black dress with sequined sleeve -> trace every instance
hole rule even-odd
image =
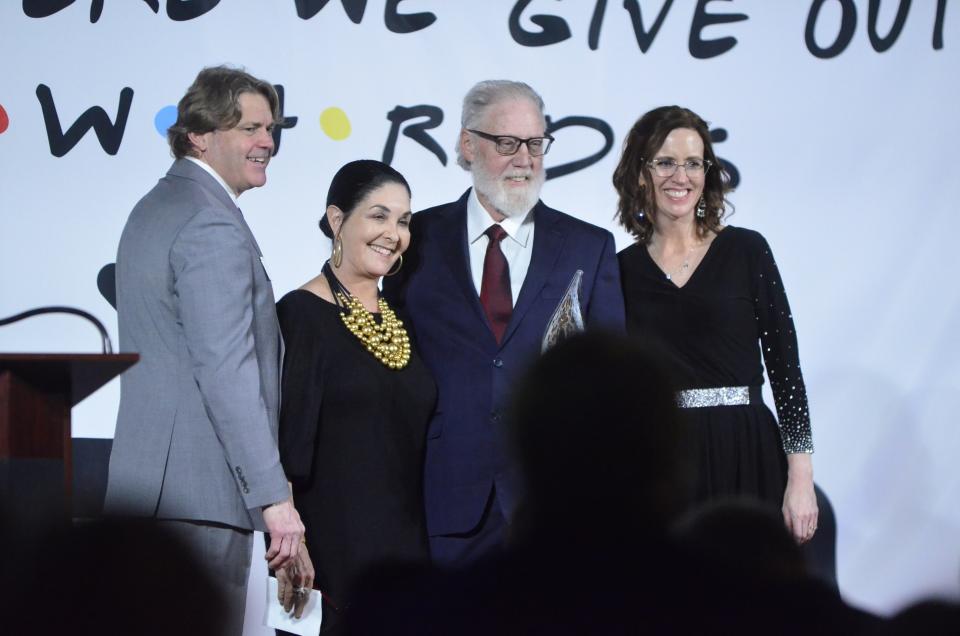
[[[303,289],[287,293],[276,306],[285,346],[279,432],[280,459],[294,490],[294,502],[306,528],[305,540],[316,571],[316,586],[325,594],[322,634],[341,633],[343,608],[349,605],[350,589],[366,568],[386,562],[429,562],[422,489],[422,475],[428,421],[436,401],[436,388],[431,375],[414,351],[404,369],[392,370],[376,358],[343,324],[338,307]]]
[[[695,497],[698,502],[731,494],[754,496],[780,508],[786,483],[786,454],[813,451],[806,392],[801,372],[794,324],[779,272],[766,240],[758,232],[729,226],[717,234],[697,268],[682,289],[669,280],[650,257],[645,245],[635,244],[619,253],[628,332],[662,355],[680,389],[707,389],[723,387],[753,387],[752,394],[759,396],[766,366],[779,419],[758,398],[745,405],[684,408],[681,413],[692,421],[699,472]]]

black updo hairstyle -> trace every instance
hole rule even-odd
[[[326,203],[327,207],[334,205],[342,211],[345,219],[365,196],[385,184],[394,183],[402,185],[410,197],[411,193],[409,185],[403,175],[389,165],[376,160],[356,160],[343,165],[334,176],[329,187]],[[319,222],[319,227],[327,237],[333,239],[334,235],[325,212]]]

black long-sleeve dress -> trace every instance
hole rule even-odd
[[[436,390],[432,377],[414,352],[402,370],[391,370],[376,358],[344,327],[337,307],[306,290],[295,290],[284,296],[276,306],[285,345],[279,435],[281,461],[294,489],[294,500],[306,528],[306,541],[316,572],[316,585],[325,595],[323,632],[338,622],[326,599],[342,609],[355,579],[369,566],[387,561],[429,561],[422,494],[422,472],[427,424],[435,404]]]
[[[682,409],[693,425],[699,472],[695,496],[698,502],[729,494],[754,496],[780,508],[786,483],[786,453],[813,451],[806,393],[800,367],[794,323],[778,269],[766,240],[758,232],[728,226],[717,235],[684,287],[678,288],[651,259],[645,245],[635,244],[619,253],[628,331],[662,354],[680,389],[731,387],[761,387],[766,365],[780,423],[762,402],[739,406],[718,406]]]

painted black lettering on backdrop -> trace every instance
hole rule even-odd
[[[117,154],[122,141],[134,93],[132,88],[126,87],[121,90],[116,122],[112,122],[102,107],[94,106],[86,110],[64,134],[50,88],[43,84],[37,86],[36,92],[42,111],[51,153],[57,157],[62,157],[72,150],[84,135],[92,128],[95,132],[104,151],[111,155]],[[298,116],[288,116],[284,114],[284,102],[285,90],[283,85],[277,84],[275,88],[278,94],[281,125],[275,127],[272,134],[275,146],[273,154],[275,157],[280,150],[282,129],[296,127]]]
[[[538,14],[530,16],[530,21],[541,28],[540,33],[527,31],[520,25],[520,19],[523,12],[533,0],[518,0],[511,11],[508,21],[509,32],[514,41],[523,46],[531,47],[551,45],[565,40],[571,37],[571,31],[565,20],[557,16]]]
[[[710,14],[706,12],[707,3],[720,1],[729,2],[733,0],[698,0],[689,36],[688,45],[690,54],[697,59],[706,59],[716,57],[732,49],[737,43],[737,38],[729,36],[709,40],[704,40],[701,34],[705,28],[712,25],[740,22],[748,19],[747,15],[738,13],[724,14]]]
[[[217,6],[221,0],[167,0],[166,5],[166,10],[168,17],[175,21],[188,21],[199,17],[205,14]],[[154,11],[156,14],[157,10],[155,7]]]
[[[272,134],[275,146],[272,156],[276,156],[280,149],[282,129],[291,128],[296,126],[298,120],[298,116],[286,116],[284,113],[284,97],[285,95],[284,86],[278,84],[274,86],[279,98],[278,103],[282,123],[274,127]]]
[[[415,32],[426,28],[436,21],[436,15],[429,12],[402,14],[398,13],[398,5],[404,0],[387,0],[384,15],[384,21],[387,28],[392,32],[401,34]],[[296,12],[298,17],[305,20],[311,19],[328,4],[329,0],[294,0]],[[350,20],[355,24],[360,24],[364,16],[368,0],[340,0],[345,12]]]
[[[220,0],[166,0],[166,13],[173,21],[188,21],[203,15],[211,10],[219,4]],[[22,5],[24,13],[29,17],[38,18],[48,17],[73,4],[77,0],[23,0]],[[91,0],[90,15],[90,23],[96,23],[101,16],[104,6],[104,0]],[[159,12],[160,0],[142,0],[155,14]]]
[[[548,115],[545,120],[547,124],[546,131],[551,134],[563,128],[578,126],[582,126],[599,132],[604,137],[604,144],[601,150],[584,158],[548,168],[546,172],[546,179],[558,178],[586,168],[596,163],[608,154],[613,145],[614,134],[612,129],[608,123],[598,118],[583,116],[568,116],[554,122]]]
[[[705,59],[719,56],[733,48],[737,43],[737,38],[729,36],[708,40],[702,38],[703,30],[712,25],[732,23],[747,20],[748,15],[737,13],[719,14],[707,13],[706,8],[710,2],[729,2],[733,0],[698,0],[690,30],[688,45],[690,54],[697,59]],[[570,38],[572,34],[567,21],[556,15],[534,14],[529,17],[530,21],[541,28],[539,32],[526,31],[520,24],[520,18],[533,0],[517,0],[509,16],[508,25],[511,36],[519,45],[531,47],[546,46],[558,43]],[[623,0],[623,7],[629,15],[638,46],[643,54],[649,50],[673,4],[673,0],[666,0],[661,6],[649,30],[645,28],[642,17],[642,10],[640,0]],[[607,0],[596,0],[588,31],[588,46],[592,51],[598,48],[601,29],[606,11]]]
[[[404,135],[415,141],[435,155],[443,166],[447,166],[447,156],[443,148],[425,131],[437,127],[443,122],[444,116],[443,110],[436,106],[426,104],[409,107],[397,106],[387,114],[387,119],[391,122],[391,126],[382,156],[382,163],[391,164],[395,153],[395,149],[401,125],[405,122],[422,117],[426,117],[427,121],[406,126],[403,130]]]
[[[44,18],[52,15],[73,4],[76,0],[23,0],[22,5],[22,10],[27,17],[38,18]],[[90,8],[90,22],[94,23],[98,21],[103,11],[104,0],[92,0]],[[143,0],[149,4],[151,0]],[[158,0],[152,0],[154,3]]]
[[[36,18],[44,18],[54,14],[74,3],[76,0],[23,0],[22,5],[22,10],[27,17]],[[91,5],[90,16],[91,22],[95,22],[98,18],[103,8],[103,0],[93,0]]]
[[[646,53],[652,44],[674,0],[666,0],[649,31],[644,29],[640,4],[637,0],[624,0],[623,5],[629,14],[632,22],[636,39],[641,52]],[[592,51],[598,48],[601,25],[607,2],[606,0],[598,0],[590,24],[588,35],[588,46]]]
[[[856,7],[853,0],[839,0],[841,11],[841,21],[836,39],[831,45],[825,48],[820,46],[815,40],[814,31],[822,8],[827,0],[813,0],[808,15],[805,31],[805,42],[808,49],[814,56],[823,59],[835,57],[844,51],[852,39],[856,25]]]
[[[89,129],[93,128],[102,148],[110,155],[116,155],[122,140],[134,93],[132,88],[124,87],[120,93],[116,122],[112,122],[106,112],[100,106],[94,106],[86,110],[70,127],[64,134],[50,88],[40,83],[35,91],[41,106],[51,153],[57,157],[62,157],[76,145]]]
[[[935,50],[939,50],[943,48],[943,29],[945,13],[946,0],[938,0],[937,10],[934,27],[932,46]]]
[[[305,20],[312,18],[328,4],[329,0],[294,0],[296,12],[298,17]],[[359,24],[362,20],[366,8],[367,0],[341,0],[341,3],[349,19],[355,24]]]
[[[387,0],[385,10],[385,14],[384,18],[386,27],[392,32],[401,34],[415,32],[426,28],[436,21],[437,17],[434,13],[424,12],[408,14],[399,14],[397,10],[398,6],[403,0]]]
[[[739,184],[741,179],[739,169],[730,161],[718,156],[719,161],[722,163],[723,167],[729,176],[729,187],[734,190]],[[728,133],[726,129],[722,128],[717,128],[709,131],[710,137],[712,143],[720,143],[724,141],[728,138]]]
[[[912,0],[900,0],[894,22],[886,37],[881,37],[877,32],[877,21],[880,5],[880,0],[870,0],[868,7],[868,16],[867,27],[869,40],[873,48],[878,52],[883,52],[887,50],[895,43],[903,28]]]
[[[390,165],[393,159],[400,130],[403,127],[403,134],[412,139],[435,155],[443,166],[447,166],[447,155],[439,144],[425,131],[437,127],[443,122],[444,114],[438,106],[422,105],[407,107],[397,105],[387,116],[391,126],[381,160]],[[546,169],[546,179],[557,178],[586,168],[596,163],[609,153],[613,145],[614,133],[609,124],[598,118],[583,116],[571,116],[555,121],[546,116],[547,132],[552,133],[563,128],[578,126],[587,127],[600,133],[604,139],[604,145],[599,151],[584,158]],[[427,121],[402,127],[402,123],[425,116]]]
[[[843,53],[852,41],[857,26],[857,7],[854,0],[832,0],[840,3],[841,17],[837,36],[831,45],[823,47],[817,43],[814,34],[820,16],[821,10],[828,0],[812,0],[805,27],[805,42],[808,49],[814,56],[823,59],[833,58]],[[881,4],[881,0],[869,0],[867,16],[867,33],[872,48],[878,52],[885,52],[894,45],[902,32],[907,17],[911,8],[912,0],[896,0],[898,4],[895,19],[886,36],[879,36],[877,24]],[[933,27],[932,48],[937,51],[943,48],[943,30],[946,0],[937,0],[937,9]]]

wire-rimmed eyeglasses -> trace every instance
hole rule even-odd
[[[480,137],[494,142],[496,150],[500,155],[510,156],[516,154],[519,150],[522,144],[526,144],[528,152],[532,156],[541,156],[546,154],[554,139],[551,135],[547,134],[541,137],[534,137],[525,139],[507,135],[496,135],[472,129],[467,129],[468,132],[475,134]]]
[[[664,178],[672,177],[681,166],[688,177],[699,177],[704,175],[708,171],[712,164],[711,160],[691,159],[679,164],[676,160],[670,158],[655,159],[646,163],[651,167],[657,176]]]

